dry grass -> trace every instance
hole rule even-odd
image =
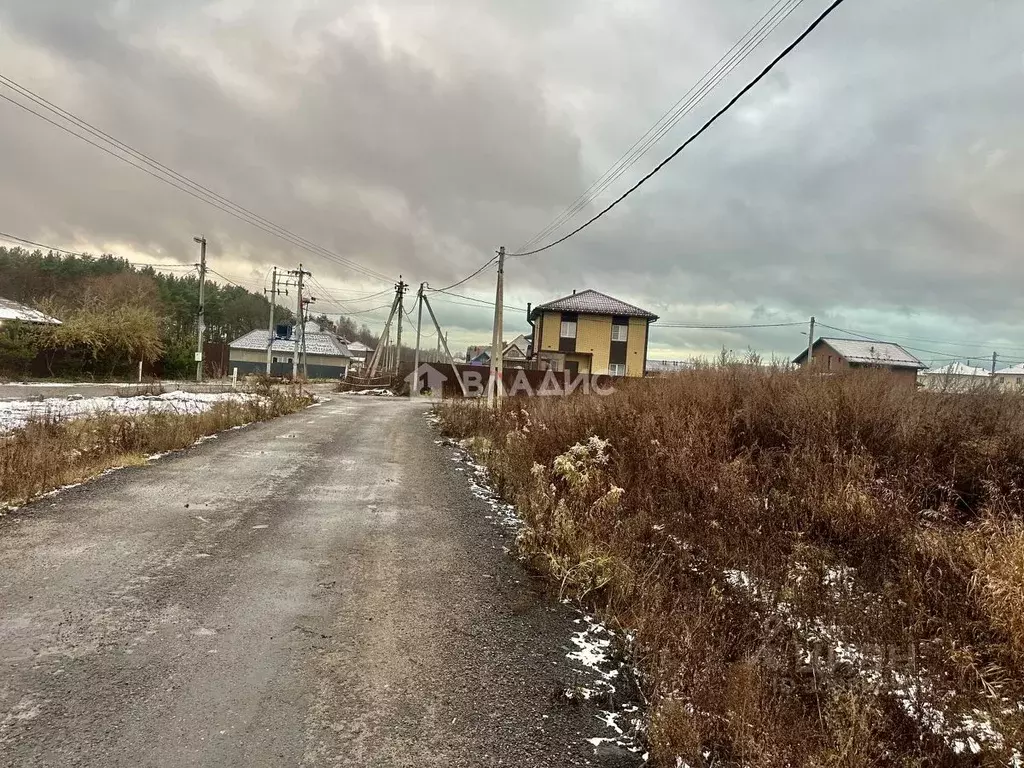
[[[563,593],[574,595],[618,626],[635,630],[651,699],[650,740],[655,764],[673,766],[680,756],[692,765],[813,766],[1007,765],[1014,747],[1024,740],[1024,612],[1024,398],[991,392],[956,395],[898,389],[883,375],[815,377],[778,370],[728,366],[632,383],[612,396],[508,400],[497,415],[469,401],[444,406],[441,417],[449,435],[475,438],[502,492],[515,503],[527,524],[519,546],[532,562],[549,573]],[[984,750],[975,756],[966,738],[972,733]],[[1002,737],[987,736],[981,720]]]
[[[274,391],[252,400],[219,402],[205,412],[196,414],[156,413],[141,415],[102,414],[93,417],[71,420],[39,419],[12,433],[0,437],[0,504],[17,505],[54,489],[90,478],[110,468],[146,463],[145,456],[187,448],[202,437],[235,427],[297,411],[311,404],[310,398]]]

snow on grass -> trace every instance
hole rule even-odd
[[[593,616],[580,611],[574,623],[582,628],[570,637],[571,648],[566,655],[581,674],[583,682],[564,692],[567,699],[602,700],[614,706],[621,698],[616,687],[626,663],[613,657],[612,651],[617,634]],[[494,486],[488,469],[475,459],[471,451],[473,440],[456,441],[443,437],[434,443],[451,449],[451,460],[458,465],[454,469],[465,474],[472,494],[487,504],[493,513],[484,517],[514,535],[521,532],[523,523],[514,506],[504,501]],[[612,736],[598,736],[586,739],[596,748],[606,744],[618,746],[638,755],[642,752],[643,716],[636,704],[620,705],[617,711],[601,710],[596,719],[612,732]],[[440,422],[435,415],[428,412],[426,419],[433,426]],[[621,639],[623,645],[630,646],[634,638],[630,634]],[[642,762],[647,763],[647,754],[643,753]]]
[[[149,395],[130,397],[119,397],[115,396],[75,399],[53,398],[40,401],[18,400],[14,401],[0,401],[0,434],[22,428],[31,420],[46,419],[65,421],[106,414],[132,415],[158,413],[197,414],[208,410],[218,403],[231,402],[249,402],[259,396],[251,394],[234,392],[216,393],[196,393],[176,391],[158,395]]]

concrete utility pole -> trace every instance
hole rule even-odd
[[[815,326],[815,318],[813,315],[810,319],[808,342],[808,357],[807,362],[808,370],[810,370],[812,362]]]
[[[426,306],[430,317],[434,325],[439,340],[442,340],[444,351],[448,361],[451,365],[464,397],[468,397],[468,389],[464,380],[456,365],[454,358],[451,353],[447,341],[447,332],[443,333],[428,298],[425,294],[422,301]]]
[[[275,338],[274,316],[275,310],[277,290],[277,269],[275,265],[272,274],[272,283],[270,293],[270,306],[268,331],[269,329],[266,362],[266,376],[272,375],[272,349]]]
[[[426,283],[421,283],[417,296],[417,307],[418,305],[416,336],[416,347],[414,355],[414,381],[412,382],[410,392],[414,397],[418,392],[418,373],[420,362],[420,348],[422,325],[423,299]]]
[[[301,348],[302,357],[303,377],[308,379],[308,358],[306,344],[304,324],[303,322],[302,343],[302,350]],[[316,302],[316,297],[310,297],[303,302],[305,312],[304,313],[305,317],[308,317],[309,313],[309,308],[311,304]]]
[[[297,326],[293,336],[293,353],[292,370],[293,382],[298,378],[298,369],[301,345],[304,344],[303,292],[304,276],[311,276],[312,273],[304,270],[302,264],[300,263],[297,270],[291,270],[288,274],[297,276]]]
[[[387,343],[389,338],[390,328],[396,310],[398,306],[398,297],[397,294],[394,300],[387,320],[379,341],[369,362],[368,371],[368,378],[372,379],[375,375],[378,367],[383,361],[386,370],[387,366]]]
[[[401,359],[402,326],[404,311],[404,295],[408,287],[403,281],[401,274],[400,279],[396,286],[398,297],[397,329],[396,334],[396,342],[394,371],[396,375],[400,369]]]
[[[206,260],[207,242],[205,237],[194,237],[194,241],[200,245],[199,286],[198,327],[197,331],[196,376],[197,383],[201,383],[203,378],[203,362],[205,321],[204,300],[204,295],[206,268]]]
[[[505,255],[505,248],[503,245],[498,252],[498,273],[496,291],[494,322],[490,360],[490,369],[487,393],[487,407],[492,407],[502,398],[502,388],[499,381],[503,367],[502,363],[503,307],[503,279]]]

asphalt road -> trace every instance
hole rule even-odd
[[[573,614],[546,595],[502,548],[504,541],[424,418],[424,406],[406,401],[343,397],[301,413],[234,432],[141,468],[122,470],[24,508],[0,522],[0,765],[23,766],[515,766],[634,765],[639,761],[616,753],[597,755],[585,738],[605,735],[593,704],[570,704],[561,693],[579,678],[566,656]]]

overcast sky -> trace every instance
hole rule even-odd
[[[472,272],[501,245],[516,249],[567,207],[681,97],[774,4],[769,0],[302,0],[4,0],[0,5],[0,72],[243,206],[372,271],[440,287]],[[670,323],[747,324],[818,320],[913,345],[922,359],[1024,359],[1024,3],[1008,0],[849,0],[736,108],[623,205],[582,234],[537,257],[508,260],[506,303],[541,303],[589,287],[653,310],[664,319],[652,337],[651,358],[684,358],[727,348],[792,356],[807,342],[802,327],[719,331],[666,328]],[[157,263],[196,261],[193,235],[207,235],[212,268],[246,284],[261,286],[271,265],[305,264],[331,293],[317,292],[323,309],[371,309],[387,300],[358,298],[388,285],[294,247],[163,184],[0,99],[0,231],[62,247],[107,251]],[[805,0],[750,57],[582,215],[593,213],[643,175],[731,97],[826,6],[826,0]],[[435,307],[455,346],[489,342],[490,311],[438,300]],[[492,270],[458,289],[469,296],[494,297]],[[523,312],[509,309],[506,338],[526,328]],[[378,328],[385,312],[359,315]]]

